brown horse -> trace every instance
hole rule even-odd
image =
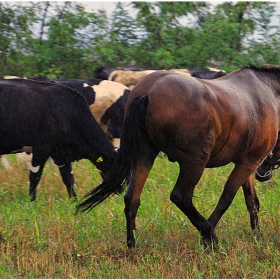
[[[155,159],[160,151],[164,152],[171,161],[178,161],[180,168],[179,176],[170,197],[171,201],[185,214],[202,235],[203,244],[217,244],[218,240],[214,232],[216,225],[231,203],[238,189],[242,185],[250,218],[252,230],[258,230],[258,215],[259,203],[253,183],[253,174],[261,161],[270,153],[276,144],[280,117],[280,68],[275,66],[267,65],[260,67],[250,65],[215,80],[202,80],[174,73],[158,71],[151,74],[142,79],[133,89],[127,102],[125,113],[125,121],[121,141],[120,149],[112,170],[102,183],[86,195],[86,200],[77,206],[77,211],[88,211],[103,201],[115,191],[121,182],[131,173],[131,178],[128,189],[125,195],[125,212],[127,224],[127,247],[135,247],[135,241],[133,233],[137,211],[140,204],[140,198],[144,185]],[[205,168],[210,168],[224,166],[232,161],[235,165],[228,178],[221,196],[215,209],[208,219],[204,218],[195,207],[192,202],[194,190],[202,175]]]

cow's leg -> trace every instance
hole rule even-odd
[[[69,197],[71,198],[73,197],[76,201],[77,196],[75,191],[74,188],[74,179],[72,167],[71,162],[64,165],[65,166],[60,166],[59,169],[61,176],[63,181],[66,186]]]
[[[242,184],[246,189],[250,181],[250,177],[253,173],[257,167],[257,164],[248,162],[247,163],[243,162],[243,163],[236,164],[227,181],[225,185],[221,196],[215,209],[208,219],[212,226],[212,230],[213,230],[222,216],[231,204],[234,197],[237,191]],[[251,222],[256,226],[257,220],[257,211],[254,210]],[[255,198],[249,198],[247,195],[246,202],[249,203],[249,207],[251,207],[250,205],[252,202],[254,206],[256,202]],[[204,236],[204,240],[207,242],[208,236]]]
[[[2,164],[5,168],[6,170],[11,171],[13,170],[13,168],[10,164],[8,160],[6,155],[2,155],[1,158]]]
[[[29,188],[29,194],[31,202],[35,201],[36,197],[36,189],[41,177],[44,166],[46,161],[44,163],[40,163],[42,164],[37,168],[31,167],[31,168],[29,176],[30,185]]]
[[[32,160],[30,166],[30,173],[29,177],[30,181],[29,193],[31,201],[35,201],[36,197],[36,189],[41,177],[43,169],[47,160],[48,160],[50,153],[50,147],[49,149],[45,146],[41,145],[45,148],[43,149],[38,148],[38,146],[33,146],[32,151],[33,149],[33,153]]]

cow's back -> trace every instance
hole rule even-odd
[[[18,79],[13,80],[0,80],[0,138],[1,136],[0,150],[0,154],[9,153],[14,150],[22,148],[24,146],[34,146],[43,145],[39,142],[44,142],[60,148],[74,145],[78,142],[80,137],[88,138],[87,134],[82,126],[88,126],[89,134],[99,132],[99,127],[91,113],[84,97],[77,91],[65,86],[51,83],[26,80]]]
[[[25,80],[17,79],[15,80],[0,80],[0,128],[1,146],[0,151],[1,153],[10,152],[6,149],[15,148],[21,148],[23,144],[27,146],[31,144],[35,134],[39,133],[39,129],[43,124],[45,119],[44,117],[47,113],[47,96],[40,93],[44,90],[44,84],[39,92],[36,88],[31,88]]]

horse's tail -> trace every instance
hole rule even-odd
[[[81,212],[89,211],[102,202],[118,189],[120,185],[122,185],[129,176],[136,164],[137,155],[140,151],[140,146],[142,141],[146,141],[150,142],[145,128],[145,119],[146,109],[148,102],[148,96],[147,95],[134,98],[128,110],[126,119],[125,120],[121,139],[121,143],[119,151],[112,168],[101,184],[85,195],[85,200],[76,206],[76,213]]]

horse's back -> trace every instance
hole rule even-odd
[[[153,143],[171,157],[179,151],[192,156],[209,159],[208,166],[220,166],[243,159],[248,153],[252,153],[257,158],[261,157],[257,151],[262,145],[266,145],[268,151],[275,140],[270,136],[276,133],[277,127],[276,111],[273,105],[273,98],[269,97],[269,101],[264,102],[264,98],[261,93],[250,91],[250,87],[246,85],[244,90],[239,86],[235,85],[238,78],[234,77],[233,81],[221,78],[214,83],[202,81],[191,77],[187,77],[177,74],[158,71],[144,78],[136,86],[132,91],[126,106],[126,111],[135,96],[148,95],[148,105],[146,111],[146,129]],[[267,135],[263,132],[268,131]]]
[[[170,159],[179,160],[179,150],[186,154],[201,157],[199,158],[209,157],[214,144],[216,124],[207,122],[209,115],[209,110],[205,105],[203,99],[205,89],[203,85],[194,78],[185,76],[178,74],[158,71],[149,75],[139,82],[131,92],[126,108],[128,110],[130,103],[135,97],[147,94],[148,102],[145,119],[146,129],[151,140],[154,145],[168,155]],[[207,143],[207,151],[203,146]],[[202,143],[196,146],[192,143]],[[188,141],[189,145],[184,144]]]

